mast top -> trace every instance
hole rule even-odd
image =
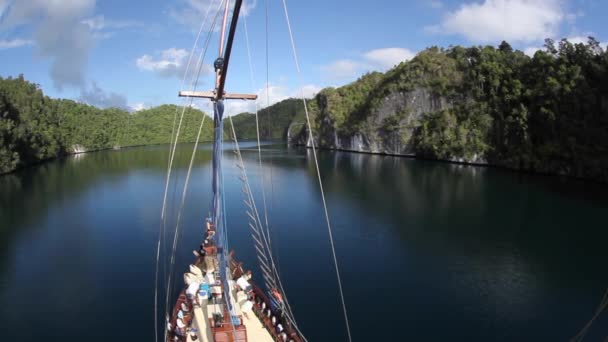
[[[214,91],[207,92],[187,91],[180,91],[178,95],[181,97],[206,98],[210,99],[215,102],[227,99],[256,100],[258,95],[252,94],[228,94],[224,92],[225,83],[234,39],[240,11],[242,4],[242,0],[236,0],[228,34],[227,42],[224,49],[224,43],[230,0],[227,0],[225,6],[219,45],[219,56],[214,63],[214,67],[216,72],[216,87]]]

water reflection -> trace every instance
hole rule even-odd
[[[359,340],[463,340],[484,341],[567,340],[585,323],[608,284],[608,276],[602,271],[607,261],[605,218],[608,200],[600,195],[588,197],[589,184],[525,175],[490,169],[375,155],[320,151],[319,158],[354,336]],[[31,341],[42,339],[103,341],[110,339],[152,340],[154,256],[168,154],[168,145],[94,153],[44,164],[0,178],[0,323],[8,339]],[[260,190],[264,176],[273,243],[281,275],[299,323],[311,341],[344,340],[345,336],[315,168],[310,150],[272,145],[263,147],[263,168],[258,165],[257,150],[253,144],[241,145],[252,187],[261,206]],[[210,197],[210,148],[205,144],[198,151],[183,219],[184,234],[176,257],[178,269],[185,269],[192,258],[191,250],[199,244],[202,217],[207,213]],[[255,269],[255,252],[251,241],[234,156],[226,143],[226,199],[230,242],[247,266]],[[172,183],[179,184],[170,194],[169,223],[173,221],[192,146],[178,147]],[[606,319],[597,322],[600,328],[592,331],[591,339],[606,336]],[[108,330],[107,326],[124,326],[125,322],[143,329]],[[594,184],[595,192],[607,192],[605,187]],[[32,269],[43,282],[32,281]]]

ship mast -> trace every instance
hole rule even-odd
[[[230,5],[230,0],[226,0],[220,36],[218,58],[213,62],[216,74],[215,81],[215,88],[212,92],[179,91],[179,97],[208,98],[214,103],[214,131],[213,154],[213,179],[212,186],[213,196],[211,222],[215,227],[216,233],[213,240],[218,247],[219,272],[225,294],[227,308],[233,318],[237,318],[231,304],[227,270],[228,266],[228,244],[225,223],[223,192],[222,186],[223,184],[222,163],[221,159],[222,153],[223,129],[224,99],[256,100],[258,95],[246,94],[226,94],[224,90],[229,63],[239,15],[243,0],[236,0],[226,41],[226,31]]]
[[[216,82],[214,90],[205,92],[193,91],[179,91],[179,97],[207,98],[216,103],[225,99],[256,100],[258,95],[252,94],[224,93],[224,89],[232,48],[241,7],[243,0],[236,0],[228,35],[227,42],[225,43],[225,36],[229,11],[230,0],[226,0],[226,5],[224,9],[224,13],[220,37],[218,57],[214,63],[216,75]]]

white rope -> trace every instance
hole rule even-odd
[[[303,88],[301,90],[301,94],[304,106],[309,133],[309,137],[311,144],[320,190],[328,231],[333,258],[338,284],[341,301],[348,337],[348,341],[352,341],[348,316],[344,298],[341,280],[335,249],[330,221],[320,172],[316,151],[310,118],[304,93]],[[290,21],[287,7],[286,0],[282,0],[286,19],[290,37],[294,59],[301,86],[302,87],[300,66],[295,43]]]
[[[594,315],[581,330],[581,331],[569,341],[574,342],[582,341],[586,334],[593,324],[595,320],[599,317],[604,310],[608,309],[608,289],[607,289],[600,303],[600,304],[596,310]]]
[[[158,288],[159,268],[161,240],[165,236],[166,216],[166,204],[172,166],[173,163],[174,145],[177,144],[177,139],[173,142],[175,133],[175,129],[179,107],[176,107],[173,120],[171,136],[169,147],[169,154],[167,172],[163,197],[163,203],[161,211],[161,227],[159,231],[159,237],[157,245],[155,280],[155,309],[154,313],[155,317],[155,341],[158,341]],[[202,22],[191,50],[181,84],[180,89],[183,89],[190,70],[191,63],[202,32],[207,20],[209,12],[207,14]]]
[[[260,178],[261,184],[261,188],[263,204],[264,216],[267,234],[270,236],[269,223],[265,190],[266,188],[264,178],[264,168],[262,163],[261,150],[260,136],[259,129],[259,109],[258,98],[255,101],[255,112],[256,130],[258,153],[258,159],[261,176]],[[250,70],[250,79],[252,88],[255,89],[254,73],[252,60],[251,56],[247,20],[245,16],[243,23],[244,23],[246,42],[247,52]],[[269,245],[271,242],[269,239]],[[236,134],[235,137],[236,140]]]
[[[175,232],[168,277],[167,282],[165,301],[165,317],[168,317],[169,307],[169,298],[171,291],[171,282],[173,275],[173,270],[175,262],[175,255],[177,240],[179,229],[179,222],[183,208],[183,200],[178,212],[178,220]],[[199,56],[198,62],[196,66],[197,71],[193,83],[193,90],[196,90],[206,54],[213,30],[216,24],[220,8],[225,0],[222,0],[210,29],[208,33],[204,47]],[[190,98],[188,105],[183,107],[172,151],[170,157],[170,165],[167,178],[169,179],[175,153],[176,147],[181,129],[183,118],[186,108],[191,109],[193,102],[193,98]],[[192,160],[194,159],[195,152],[199,142],[200,136],[206,115],[203,116],[195,144],[195,149],[193,152]],[[167,181],[163,202],[163,211],[161,215],[164,220],[164,214],[166,206],[166,198],[168,187],[168,179]],[[182,197],[183,199],[187,188],[192,165],[191,161]],[[168,331],[165,323],[164,332],[165,339],[166,341]],[[203,22],[202,27],[204,27],[208,17],[209,11]],[[155,297],[155,307],[157,303],[157,299]]]
[[[211,28],[208,33],[204,48],[200,53],[197,65],[197,71],[195,79],[193,83],[193,92],[197,89],[201,71],[211,37],[214,28],[222,5],[225,0],[223,0],[220,4]],[[176,248],[175,243],[178,232],[179,224],[176,225],[176,230],[174,234],[174,247],[172,251],[169,276],[168,283],[168,287],[166,299],[166,306],[168,306],[168,301],[169,293],[171,288],[170,284],[173,271],[173,267],[175,262],[175,250]],[[186,108],[191,108],[194,99],[190,97],[188,107],[184,107],[182,111],[182,118]],[[178,218],[183,208],[183,203],[178,212]],[[175,144],[174,148],[173,155],[175,152]],[[179,125],[178,127],[178,136],[179,134]]]
[[[278,273],[270,247],[268,238],[267,238],[263,229],[260,229],[262,240],[263,240],[268,258],[271,264],[272,272],[271,280],[275,282],[283,295],[283,299],[286,309],[286,315],[292,323],[292,324],[304,341],[306,342],[307,340],[301,331],[300,331],[294,318],[293,312],[288,301],[287,296]],[[257,218],[259,222],[259,213],[256,206],[248,179],[244,162],[240,150],[237,137],[235,131],[233,122],[231,117],[229,117],[237,156],[242,167],[241,170],[248,195],[253,207],[253,210]]]

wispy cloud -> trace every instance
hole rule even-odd
[[[87,25],[92,33],[93,37],[98,40],[111,38],[120,30],[139,28],[145,27],[143,26],[145,25],[141,22],[133,20],[111,20],[107,19],[102,15],[96,15],[98,16],[91,17],[81,21],[81,23]]]
[[[351,59],[341,59],[336,61],[335,61],[330,64],[322,66],[321,69],[323,71],[328,75],[330,79],[338,80],[352,77],[358,73],[364,66],[363,62],[358,62]]]
[[[133,20],[112,20],[106,19],[104,15],[98,15],[84,20],[81,22],[89,26],[91,30],[96,31],[101,31],[105,29],[121,29],[142,27],[145,25],[141,22]]]
[[[265,86],[257,90],[256,93],[258,95],[257,106],[259,110],[289,98],[301,98],[302,94],[303,94],[305,98],[313,98],[321,89],[321,87],[311,84],[304,85],[303,87],[295,89],[291,89],[285,86],[269,83],[267,87]],[[256,109],[256,101],[233,101],[226,107],[227,115],[236,115],[244,112],[253,113]]]
[[[328,79],[334,81],[344,81],[352,79],[367,71],[385,71],[397,65],[402,62],[409,60],[415,57],[416,53],[408,49],[394,47],[386,48],[376,49],[365,52],[353,59],[341,59],[333,62],[327,65],[321,66],[321,70],[326,73]]]
[[[403,48],[385,48],[381,49],[377,49],[367,52],[362,56],[367,60],[371,67],[379,70],[384,71],[391,68],[404,61],[414,58],[416,54],[410,50]]]
[[[153,72],[162,77],[172,77],[183,78],[186,71],[189,54],[188,50],[176,48],[170,48],[160,52],[156,57],[146,54],[140,57],[136,61],[136,66],[142,71],[146,71]],[[205,64],[202,69],[203,74],[212,72],[212,68]],[[195,73],[195,63],[191,62],[190,70],[189,72],[191,75]]]
[[[15,39],[11,39],[13,40],[0,40],[0,50],[15,48],[26,46],[30,46],[34,44],[33,40]]]
[[[47,0],[30,0],[26,1],[3,2],[0,7],[4,9],[0,29],[9,29],[32,23],[34,30],[33,40],[38,54],[51,60],[50,75],[56,88],[60,89],[69,85],[82,87],[84,83],[84,72],[91,48],[93,44],[93,37],[88,27],[80,22],[94,11],[95,0],[52,1]]]
[[[574,36],[566,38],[570,43],[575,44],[586,44],[588,41],[589,37],[587,36]],[[544,49],[544,47],[536,46],[528,46],[523,49],[523,52],[527,55],[531,57],[533,57],[536,52]],[[600,47],[605,50],[608,49],[608,41],[603,41],[605,42],[600,42]],[[560,39],[555,39],[555,41],[558,41],[562,39]]]
[[[169,12],[172,18],[181,24],[194,28],[198,28],[201,24],[202,19],[208,16],[208,23],[210,23],[220,7],[221,0],[179,0],[176,5],[171,8]],[[241,8],[240,15],[243,16],[248,16],[256,6],[258,0],[244,0]]]
[[[443,22],[438,25],[425,27],[427,31],[436,33],[461,35],[473,42],[493,42],[504,40],[511,42],[533,42],[555,35],[560,25],[566,17],[561,0],[485,0],[481,3],[475,2],[462,4],[457,10],[446,13]]]
[[[137,103],[129,105],[130,109],[135,112],[138,111],[144,110],[148,108],[144,103]]]

